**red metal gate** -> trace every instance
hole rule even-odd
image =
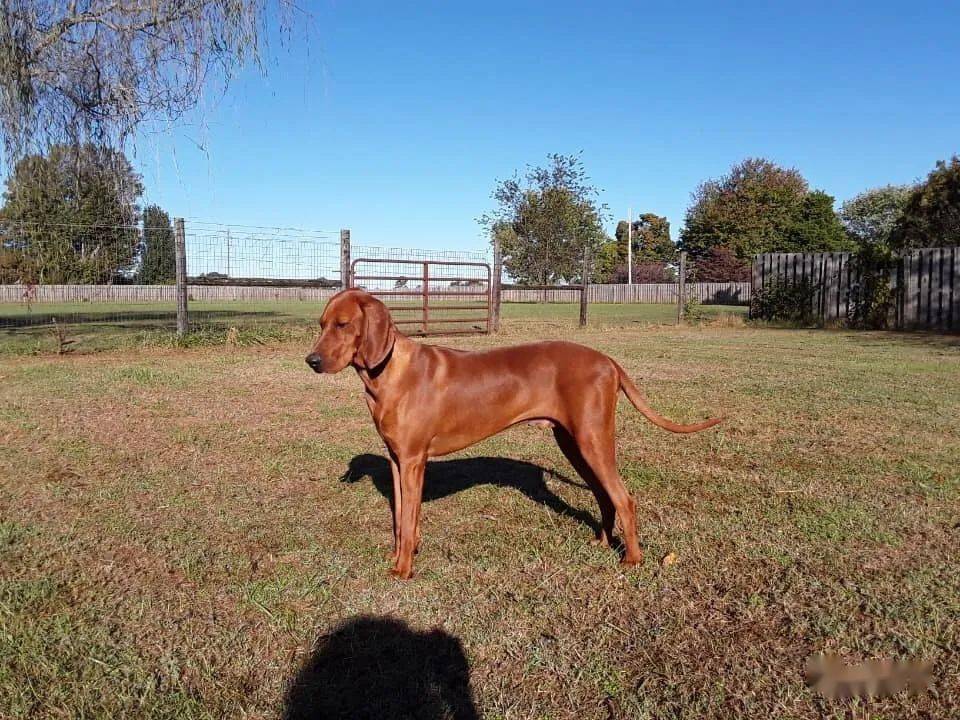
[[[493,301],[491,289],[491,269],[488,263],[445,260],[405,260],[378,258],[357,258],[351,263],[350,286],[363,289],[380,298],[388,307],[395,323],[404,334],[421,336],[430,335],[483,334],[491,332],[493,325]]]

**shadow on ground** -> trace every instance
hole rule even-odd
[[[468,663],[460,640],[440,629],[418,633],[399,620],[387,617],[359,616],[346,622],[319,638],[312,653],[288,686],[283,714],[284,720],[332,719],[341,718],[353,720],[407,718],[421,720],[479,720],[474,704],[470,684]]]
[[[424,503],[440,499],[478,485],[485,484],[516,489],[535,502],[545,506],[557,513],[575,519],[598,533],[600,528],[597,519],[585,510],[574,508],[550,490],[545,481],[546,469],[531,463],[498,457],[478,457],[430,462],[426,466],[423,496]],[[345,482],[356,482],[365,477],[370,477],[377,490],[392,503],[392,476],[388,460],[380,455],[364,454],[353,458],[341,480]],[[566,484],[583,488],[587,487],[555,473],[549,473],[553,478]]]

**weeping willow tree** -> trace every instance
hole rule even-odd
[[[204,95],[222,92],[239,69],[250,62],[260,65],[270,17],[288,29],[289,10],[295,6],[281,0],[1,0],[0,5],[0,127],[6,159],[10,162],[58,143],[124,148],[137,128],[147,121],[176,120],[195,107]]]

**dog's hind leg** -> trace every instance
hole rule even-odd
[[[636,519],[636,504],[620,477],[616,467],[615,452],[615,443],[612,432],[605,432],[593,428],[577,432],[574,437],[581,454],[595,474],[601,486],[605,490],[613,504],[623,532],[622,536],[625,552],[622,562],[628,565],[635,565],[642,562],[643,555],[638,542]]]
[[[596,542],[603,547],[609,547],[613,539],[615,516],[615,509],[610,497],[581,453],[574,439],[567,430],[557,424],[553,429],[554,436],[558,445],[565,456],[593,493],[599,505],[601,516],[601,523]]]

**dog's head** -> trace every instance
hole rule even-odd
[[[391,352],[396,338],[396,331],[385,304],[362,290],[350,289],[338,293],[330,299],[320,319],[320,333],[306,359],[306,363],[316,372],[334,374],[352,364],[371,370],[382,364]]]

